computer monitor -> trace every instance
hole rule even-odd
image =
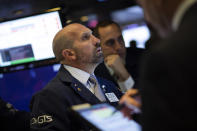
[[[30,107],[30,102],[34,94],[39,91],[46,86],[47,83],[55,76],[58,71],[60,67],[60,64],[51,64],[51,65],[36,67],[38,68],[34,68],[23,70],[12,72],[3,73],[2,75],[0,72],[0,97],[7,102],[8,102],[13,105],[16,109],[20,110],[24,110],[28,111],[30,110],[29,105]]]
[[[123,37],[125,42],[125,46],[128,47],[130,47],[130,43],[131,41],[135,41],[136,43],[136,47],[139,48],[145,48],[145,44],[146,42],[150,37],[150,32],[146,24],[144,23],[135,23],[137,24],[132,24],[124,27],[122,31]]]
[[[0,31],[1,29],[0,36],[0,68],[3,68],[11,66],[21,65],[33,62],[37,62],[54,58],[54,55],[52,49],[52,41],[56,33],[61,29],[62,29],[62,24],[59,11],[53,11],[51,12],[45,12],[43,13],[16,19],[12,20],[5,21],[0,23]]]
[[[145,43],[150,37],[150,33],[148,28],[146,24],[145,25],[144,14],[143,9],[139,6],[135,5],[130,7],[118,10],[112,12],[111,15],[112,20],[116,22],[121,26],[124,40],[125,40],[125,45],[126,47],[130,47],[130,42],[132,41],[136,42],[137,49],[138,48],[145,48]]]

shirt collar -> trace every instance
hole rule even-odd
[[[177,31],[178,28],[185,13],[197,0],[184,0],[178,8],[177,11],[176,11],[174,16],[172,20],[172,29],[175,31]]]
[[[71,75],[82,83],[82,84],[87,85],[87,82],[90,76],[90,74],[84,71],[77,68],[66,65],[64,65],[64,68],[68,70],[68,71]]]

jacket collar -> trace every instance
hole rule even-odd
[[[62,64],[57,75],[61,81],[65,83],[65,84],[70,86],[76,93],[86,101],[91,104],[95,104],[100,103],[100,100],[93,94],[81,83],[70,74],[63,66]]]
[[[91,104],[95,104],[100,103],[102,102],[93,94],[81,83],[70,74],[63,66],[62,64],[57,75],[62,82],[63,82],[70,87],[83,99],[87,102]],[[106,96],[105,93],[112,93],[111,87],[104,82],[103,79],[99,78],[97,78],[98,81],[100,85],[102,91],[106,99],[106,102],[110,103],[110,102]]]

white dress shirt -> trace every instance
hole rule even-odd
[[[80,81],[83,85],[87,87],[88,85],[88,80],[90,76],[90,74],[84,71],[77,68],[66,65],[64,65],[64,68],[67,69],[70,74],[75,78]]]
[[[130,75],[129,78],[126,80],[122,82],[118,81],[117,82],[120,88],[120,89],[123,93],[132,88],[135,82],[134,81],[132,77]],[[114,75],[114,71],[108,66],[105,64],[105,65],[109,71],[111,76],[113,76]]]
[[[90,76],[90,74],[80,69],[66,65],[64,65],[64,68],[68,70],[68,71],[74,78],[78,80],[86,87],[95,95],[97,94],[94,94],[94,88],[93,90],[88,80]],[[106,101],[104,94],[103,94],[99,84],[97,81],[98,85],[99,95],[101,98],[98,98],[102,101]],[[92,74],[92,75],[96,76],[93,74]],[[96,77],[95,78],[96,80]]]

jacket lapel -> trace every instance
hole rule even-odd
[[[92,92],[88,90],[87,87],[86,87],[77,80],[75,79],[74,78],[71,85],[71,89],[72,87],[74,91],[75,89],[75,92],[81,96],[84,100],[91,104],[95,104],[100,103],[100,100],[92,93],[90,93]]]
[[[95,104],[100,103],[100,100],[93,94],[86,88],[88,87],[86,87],[71,75],[63,66],[62,64],[58,73],[58,75],[61,81],[62,81],[66,84],[69,84],[72,89],[83,99],[87,102],[91,104]]]

